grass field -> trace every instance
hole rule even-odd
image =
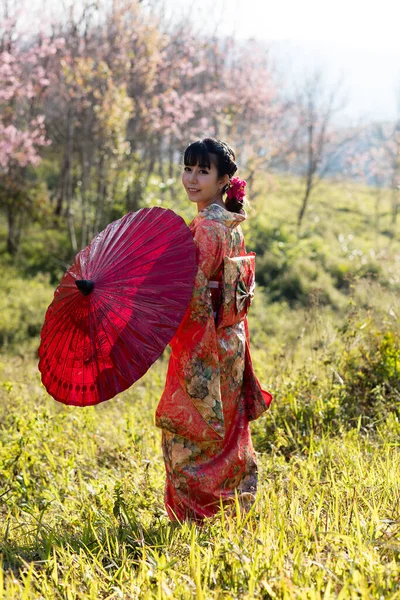
[[[400,594],[400,481],[399,422],[390,417],[380,425],[374,436],[362,435],[357,427],[336,438],[324,437],[314,440],[288,460],[278,451],[260,454],[260,487],[257,502],[248,516],[240,517],[240,512],[214,517],[203,527],[169,524],[163,505],[163,469],[159,431],[152,425],[152,414],[163,384],[164,364],[154,367],[141,384],[103,406],[83,410],[60,406],[49,399],[40,384],[34,361],[17,358],[2,364],[0,473],[1,481],[1,537],[3,573],[0,583],[3,598],[326,598],[398,598]]]
[[[35,352],[45,308],[51,300],[53,288],[47,275],[35,274],[31,267],[45,258],[45,245],[39,229],[33,229],[16,268],[3,259],[3,278],[0,282],[0,336],[3,346],[0,371],[0,599],[136,599],[369,598],[400,598],[400,444],[399,395],[400,353],[398,307],[400,245],[397,230],[391,224],[389,195],[384,197],[376,220],[374,192],[352,186],[324,184],[313,199],[302,235],[295,234],[295,209],[299,202],[299,182],[282,179],[254,202],[258,211],[246,232],[249,250],[258,245],[259,264],[268,271],[278,260],[282,285],[289,283],[301,292],[295,301],[271,296],[279,291],[266,279],[253,306],[250,321],[255,369],[265,387],[276,396],[270,412],[251,425],[260,468],[259,493],[251,512],[245,516],[235,509],[208,520],[203,527],[169,523],[163,504],[164,469],[159,431],[154,425],[154,411],[164,385],[168,352],[137,384],[112,401],[85,409],[61,406],[48,396],[40,382]],[[339,279],[339,271],[349,275],[349,280]],[[326,296],[318,296],[317,291],[330,290]]]

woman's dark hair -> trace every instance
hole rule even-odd
[[[217,161],[213,161],[216,167],[219,179],[227,174],[230,180],[237,170],[237,166],[235,162],[235,153],[229,145],[220,140],[212,138],[205,138],[189,144],[184,153],[184,166],[194,166],[198,165],[202,168],[210,168],[211,162],[210,154],[215,155]],[[228,197],[225,201],[225,205],[228,211],[239,213],[243,206],[243,201],[235,198],[230,199]],[[228,189],[228,185],[223,190],[223,194]]]

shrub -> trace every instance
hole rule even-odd
[[[342,418],[354,422],[361,418],[362,424],[374,427],[377,421],[384,419],[391,411],[400,416],[400,398],[399,387],[400,365],[400,336],[397,330],[390,328],[381,328],[373,327],[365,336],[343,353],[339,366],[343,384],[340,394],[340,399]]]
[[[277,451],[288,458],[294,453],[307,453],[314,438],[340,434],[355,427],[363,431],[377,431],[381,424],[391,421],[400,422],[400,393],[399,389],[400,363],[400,332],[396,323],[374,322],[371,317],[363,319],[361,311],[350,313],[347,325],[342,330],[334,343],[319,348],[315,345],[313,356],[299,368],[295,369],[285,362],[287,349],[283,348],[274,356],[274,370],[275,376],[270,389],[275,398],[268,415],[252,425],[258,451]]]
[[[32,277],[40,273],[49,274],[51,285],[58,284],[65,270],[73,261],[73,256],[67,234],[55,228],[42,229],[37,223],[30,227],[29,235],[22,241],[20,251],[16,258],[15,265],[18,270],[23,276]]]
[[[53,290],[49,283],[49,277],[42,274],[38,275],[31,279],[23,279],[11,268],[3,267],[3,275],[0,281],[0,348],[16,349],[18,344],[25,342],[27,339],[39,336],[44,319],[45,312],[53,297]]]

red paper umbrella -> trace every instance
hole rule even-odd
[[[44,386],[55,399],[66,404],[84,406],[96,404],[109,399],[129,387],[142,376],[161,354],[174,335],[187,309],[192,293],[196,268],[195,248],[191,232],[183,220],[171,210],[155,207],[141,209],[114,222],[92,240],[89,246],[78,253],[73,264],[67,271],[55,292],[53,301],[47,311],[41,335],[39,368]]]

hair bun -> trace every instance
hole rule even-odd
[[[235,161],[235,154],[228,144],[225,144],[227,143],[220,141],[221,145],[224,150],[224,162],[226,166],[226,171],[228,175],[230,178],[234,175],[238,168]]]
[[[230,160],[229,165],[230,168],[229,169],[228,174],[230,178],[235,174],[238,168],[236,164],[233,160]]]

